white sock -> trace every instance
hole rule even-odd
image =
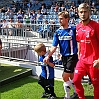
[[[76,93],[76,89],[74,84],[73,81],[74,80],[70,80],[73,90],[74,88],[74,93]]]
[[[64,85],[65,96],[66,98],[70,98],[70,83],[71,85],[70,81],[66,81],[68,82],[64,82],[63,87]]]

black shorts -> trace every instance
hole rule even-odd
[[[74,55],[64,56],[62,56],[62,60],[64,68],[64,72],[69,73],[73,73],[74,71],[75,66],[76,68],[76,64],[78,60],[78,57],[75,53]]]
[[[49,86],[52,87],[54,86],[54,78],[50,79],[46,79],[40,75],[38,80],[38,84],[43,85],[45,87]]]

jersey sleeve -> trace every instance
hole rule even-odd
[[[77,25],[76,28],[76,41],[79,42],[80,40],[79,36],[78,35],[79,25]]]
[[[96,36],[99,42],[99,24],[97,24],[96,28],[96,32],[95,30],[96,33]]]
[[[57,33],[54,33],[53,42],[52,41],[52,46],[57,46],[59,42],[58,35]]]

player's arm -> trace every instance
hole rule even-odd
[[[52,46],[49,52],[48,57],[47,55],[44,59],[44,63],[47,63],[49,60],[50,56],[52,56],[52,54],[56,51],[57,47],[58,46]]]
[[[52,46],[49,52],[48,57],[51,57],[54,52],[56,51],[57,47],[56,46]]]
[[[55,64],[49,61],[50,62],[47,62],[48,65],[52,67],[56,66],[55,65]]]
[[[77,42],[78,50],[78,60],[80,57],[80,44],[81,43]]]
[[[53,61],[53,57],[51,56],[47,62],[47,63],[50,67],[54,67],[55,65],[55,63]]]

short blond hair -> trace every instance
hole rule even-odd
[[[66,11],[62,11],[58,13],[58,16],[62,15],[64,18],[70,18],[69,14],[70,13]]]
[[[90,12],[90,7],[87,3],[83,3],[79,5],[78,10],[78,11],[83,8],[89,10]]]
[[[46,48],[44,44],[42,43],[38,43],[34,48],[34,49],[37,53],[42,51],[46,52]]]

